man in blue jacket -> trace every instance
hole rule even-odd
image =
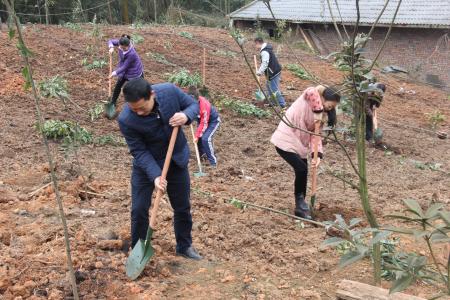
[[[171,205],[174,211],[174,227],[176,242],[176,254],[193,259],[201,259],[201,257],[192,246],[191,232],[192,228],[192,219],[190,209],[190,180],[188,168],[189,154],[189,149],[186,138],[181,130],[179,131],[166,181],[160,178],[173,127],[188,124],[197,117],[199,110],[198,106],[194,100],[173,84],[165,83],[152,85],[142,78],[130,80],[123,89],[126,103],[118,118],[119,126],[133,157],[133,165],[131,177],[132,196],[131,221],[132,247],[136,244],[139,239],[145,239],[149,223],[149,211],[152,193],[155,187],[167,191]]]

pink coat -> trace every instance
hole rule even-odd
[[[314,133],[314,120],[322,120],[323,105],[319,93],[316,88],[310,87],[294,102],[286,112],[284,117],[286,121],[297,127]],[[294,128],[290,127],[281,120],[271,139],[271,143],[282,150],[288,152],[297,153],[301,158],[306,159],[309,153],[313,153],[313,140],[318,138],[319,142],[318,152],[323,154],[322,142],[321,137],[312,135]]]

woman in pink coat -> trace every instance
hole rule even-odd
[[[295,215],[304,218],[311,218],[309,206],[305,201],[307,182],[307,173],[308,169],[307,162],[308,153],[313,153],[313,146],[316,141],[318,144],[318,161],[312,161],[312,164],[318,166],[323,157],[322,138],[289,126],[284,121],[296,127],[306,131],[314,132],[314,127],[315,121],[322,122],[322,113],[330,111],[334,109],[340,101],[340,96],[334,89],[320,86],[307,88],[303,93],[290,107],[286,112],[284,119],[278,126],[271,139],[271,143],[274,144],[279,155],[289,164],[294,168],[295,174]]]

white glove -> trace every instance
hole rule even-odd
[[[110,47],[112,48],[109,48],[109,52],[111,55],[114,51],[114,47]]]

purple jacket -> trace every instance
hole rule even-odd
[[[132,44],[131,43],[128,51],[122,51],[119,47],[118,51],[119,55],[119,63],[118,68],[114,71],[118,77],[123,77],[128,80],[139,77],[143,74],[143,65],[140,58]],[[108,41],[109,48],[115,47],[119,46],[119,39],[113,39]]]

